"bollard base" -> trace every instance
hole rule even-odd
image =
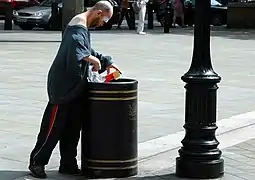
[[[189,159],[185,159],[185,160],[179,157],[177,158],[176,159],[176,176],[184,178],[196,178],[205,179],[218,178],[224,175],[224,160],[222,159],[210,161],[203,162],[199,161],[193,161],[193,162]]]
[[[111,170],[89,169],[84,169],[82,172],[82,176],[86,176],[84,177],[88,178],[96,179],[101,178],[120,178],[131,177],[137,175],[138,171],[137,168],[135,168],[131,169],[115,170]]]

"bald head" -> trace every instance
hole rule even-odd
[[[104,12],[111,13],[112,15],[113,11],[113,7],[109,1],[102,0],[104,1],[100,1],[95,4],[92,8],[92,10],[100,10]]]
[[[89,27],[96,27],[101,26],[108,22],[111,18],[113,14],[113,7],[109,1],[104,0],[97,2],[87,13],[86,11],[87,17],[87,23]]]

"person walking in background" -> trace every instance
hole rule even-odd
[[[173,0],[174,13],[173,20],[173,27],[177,26],[176,25],[176,18],[179,17],[181,18],[182,27],[183,27],[185,26],[184,21],[184,9],[183,4],[181,0]]]
[[[146,33],[144,31],[145,18],[146,12],[146,6],[149,0],[138,0],[139,8],[139,18],[138,22],[137,33],[141,35],[145,35]]]
[[[121,11],[120,20],[119,18],[117,29],[121,29],[121,27],[120,27],[124,19],[125,16],[129,29],[131,29],[130,15],[129,12],[129,0],[122,0],[121,5]]]

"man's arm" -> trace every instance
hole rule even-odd
[[[86,57],[83,59],[91,64],[93,64],[93,69],[91,70],[96,71],[100,71],[101,67],[101,63],[100,63],[99,59],[94,56],[91,55]]]
[[[104,72],[108,66],[111,66],[109,65],[113,64],[112,59],[110,56],[105,56],[99,53],[98,53],[92,49],[91,50],[91,56],[93,56],[99,59],[101,63],[101,70],[98,72],[100,73]]]
[[[97,71],[101,69],[101,65],[99,59],[92,55],[90,49],[89,51],[88,42],[87,43],[85,38],[85,42],[78,39],[79,38],[74,38],[73,41],[75,44],[75,51],[76,59],[79,61],[83,60],[89,62],[87,63],[93,64],[94,67],[92,68],[96,71]]]

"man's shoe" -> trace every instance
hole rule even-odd
[[[77,167],[79,166],[70,166],[72,167],[68,166],[69,167],[65,166],[62,165],[62,167],[60,164],[59,171],[58,172],[62,174],[76,175],[80,175],[81,174],[81,170]]]
[[[39,178],[47,178],[47,174],[45,172],[45,167],[43,165],[39,165],[35,164],[33,165],[29,165],[29,170],[31,171],[31,175],[34,177]]]

